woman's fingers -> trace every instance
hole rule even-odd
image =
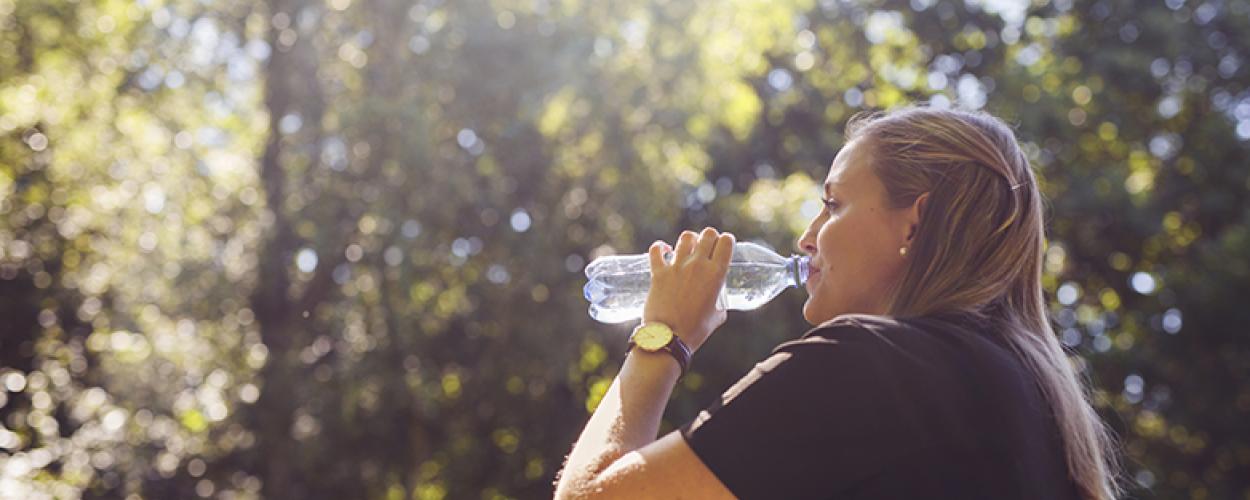
[[[707,227],[702,232],[699,237],[695,252],[697,257],[701,258],[710,259],[716,244],[719,234],[713,227]]]
[[[716,244],[712,256],[712,260],[716,262],[720,268],[727,269],[731,261],[736,241],[736,237],[731,233],[726,232],[719,235],[716,240]]]
[[[696,235],[694,232],[686,230],[681,233],[678,239],[675,252],[678,259],[682,259],[690,255],[695,249],[696,239]]]
[[[676,331],[683,332],[683,339],[696,350],[716,328],[725,321],[727,314],[716,306],[718,295],[723,287],[736,240],[732,234],[719,232],[709,227],[700,232],[683,231],[677,239],[675,251],[661,241],[654,242],[647,251],[653,272],[652,288],[648,291],[643,316],[645,321],[658,321],[670,324]],[[666,260],[665,255],[673,256]]]

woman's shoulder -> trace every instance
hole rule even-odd
[[[842,314],[816,326],[813,330],[845,328],[858,328],[879,331],[906,330],[920,329],[925,330],[949,328],[974,329],[978,330],[990,327],[990,320],[970,312],[956,311],[940,311],[926,314],[922,316],[902,317],[858,313]]]
[[[799,338],[779,345],[774,352],[790,352],[805,351],[847,356],[871,355],[880,361],[882,356],[926,364],[945,358],[955,361],[965,360],[969,357],[986,357],[999,358],[1008,354],[1004,345],[996,340],[992,325],[970,314],[958,313],[938,313],[919,317],[901,318],[887,315],[853,314],[841,315],[812,328]]]
[[[808,330],[799,340],[808,340],[815,343],[831,340],[838,341],[861,341],[874,339],[916,339],[917,335],[938,334],[952,331],[968,333],[983,333],[990,327],[987,323],[969,314],[954,312],[950,313],[937,313],[924,316],[904,318],[886,315],[860,314],[842,314]],[[873,334],[869,336],[861,335],[865,333]]]

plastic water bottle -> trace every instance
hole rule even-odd
[[[749,242],[737,242],[717,305],[719,309],[753,310],[770,301],[787,288],[801,286],[807,281],[809,257],[795,255],[784,257],[764,246]],[[606,323],[618,323],[641,317],[651,281],[649,254],[602,256],[586,266],[585,273],[589,279],[584,288],[584,295],[590,303],[589,314],[595,320]],[[665,259],[671,262],[672,252],[665,254]]]

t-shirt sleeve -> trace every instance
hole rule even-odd
[[[906,402],[881,358],[883,340],[872,333],[850,325],[823,328],[819,336],[811,335],[782,345],[724,393],[718,402],[699,413],[694,420],[681,427],[680,432],[705,465],[739,498],[829,498],[877,472],[906,449]]]

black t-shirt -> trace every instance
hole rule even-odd
[[[991,328],[956,314],[904,320],[864,315],[845,315],[812,330],[799,339],[783,343],[713,404],[680,430],[692,449],[729,490],[743,499],[908,499],[931,498],[974,499],[1075,499],[1079,497],[1066,469],[1060,438],[1050,408],[1033,376]]]

